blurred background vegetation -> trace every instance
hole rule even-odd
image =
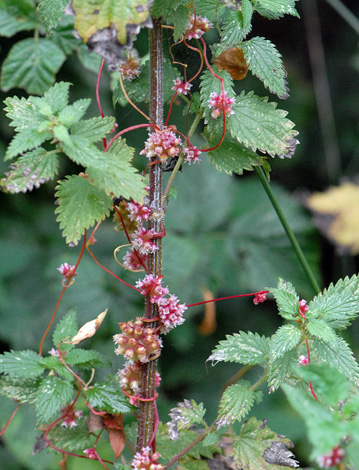
[[[272,41],[281,53],[288,75],[290,98],[277,104],[287,111],[299,132],[300,143],[292,160],[271,159],[273,187],[321,286],[358,271],[358,258],[335,246],[316,230],[303,202],[310,192],[322,191],[346,178],[356,183],[359,170],[359,35],[326,0],[302,0],[297,4],[301,19],[286,17],[278,21],[269,21],[256,15],[251,36],[262,36]],[[185,167],[176,180],[177,199],[172,199],[165,220],[167,236],[164,242],[164,267],[165,283],[184,303],[200,302],[207,289],[217,297],[257,291],[277,284],[278,277],[292,281],[301,297],[311,300],[313,294],[262,187],[254,174],[248,172],[242,176],[219,175],[204,156],[200,166]],[[74,264],[80,248],[69,248],[61,236],[54,212],[54,183],[28,194],[8,195],[0,192],[1,217],[0,222],[0,347],[2,351],[13,349],[38,349],[39,342],[52,313],[62,286],[57,267],[64,262]],[[251,300],[235,299],[216,303],[216,322],[203,329],[204,309],[196,306],[187,311],[185,324],[165,337],[163,355],[159,362],[162,379],[159,404],[160,418],[166,423],[168,410],[183,398],[193,398],[207,407],[209,423],[215,416],[222,387],[238,369],[232,364],[209,365],[205,362],[215,345],[228,334],[242,330],[271,335],[281,323],[272,300],[255,308]],[[65,294],[58,315],[59,319],[71,308],[76,307],[80,325],[107,308],[109,313],[103,325],[87,346],[100,350],[111,359],[113,368],[99,372],[99,376],[116,372],[122,365],[114,353],[113,334],[118,332],[117,322],[130,320],[142,314],[142,298],[100,269],[86,254],[80,265],[75,283]],[[34,457],[30,453],[36,435],[34,417],[25,405],[0,441],[0,460],[2,469],[20,470],[57,468],[57,457],[45,451]],[[302,466],[306,466],[307,444],[304,437],[304,426],[287,404],[281,392],[266,397],[252,412],[258,418],[268,418],[268,426],[292,439]],[[95,96],[96,73],[83,68],[75,51],[59,71],[56,79],[72,82],[71,101],[90,96],[93,100],[88,117],[98,115]],[[109,219],[98,229],[94,251],[100,262],[134,285],[139,276],[122,270],[113,259],[113,249],[125,242],[122,234],[115,231],[113,222]],[[112,108],[111,77],[107,72],[101,81],[101,99],[105,114],[115,115],[120,129],[144,121],[130,106]],[[147,135],[145,129],[126,135],[127,142],[136,149],[135,164],[143,170],[143,157],[137,156]],[[1,108],[0,113],[0,156],[4,151],[14,133]],[[254,91],[260,95],[268,95],[261,82],[249,76],[236,84],[237,90]],[[0,56],[2,62],[15,42],[33,33],[21,32],[10,38],[0,37]],[[358,321],[345,335],[357,355],[359,335]],[[2,428],[15,405],[10,400],[2,399],[0,422]],[[72,459],[68,469],[99,468],[97,463]],[[135,45],[142,57],[147,53],[147,31],[142,31]],[[175,106],[173,117],[178,128],[184,129],[183,106]],[[58,178],[80,171],[64,159]],[[343,4],[359,19],[358,0],[342,0]],[[0,92],[2,102],[7,96],[27,96],[25,90],[11,89],[8,93]],[[326,80],[329,86],[333,115],[326,94]],[[320,52],[325,54],[325,70],[320,63]],[[9,165],[0,161],[0,169],[3,174]],[[195,67],[191,57],[180,58]],[[256,380],[255,370],[248,379]],[[200,144],[200,134],[193,139]],[[318,92],[321,103],[318,111]]]

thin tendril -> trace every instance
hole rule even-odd
[[[231,296],[219,298],[203,301],[200,302],[187,305],[185,306],[190,307],[191,307],[217,301],[230,299],[235,298],[253,296],[269,293],[268,289],[267,291],[262,291],[254,293],[244,294]]]
[[[107,152],[115,140],[119,138],[122,135],[130,131],[135,130],[141,128],[153,127],[154,128],[158,131],[160,130],[158,126],[154,124],[146,123],[148,124],[140,124],[128,127],[129,128],[124,129],[116,134],[110,141],[107,145],[105,149],[105,152]]]
[[[2,430],[0,432],[0,437],[6,431],[11,422],[15,415],[22,405],[20,402],[11,414],[6,424]]]
[[[120,80],[120,84],[122,91],[125,96],[126,99],[130,105],[142,115],[145,119],[149,121],[150,119],[147,115],[132,102],[127,93],[124,86],[123,79],[123,74],[121,73],[119,74]]]

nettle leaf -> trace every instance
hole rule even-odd
[[[78,348],[75,348],[67,352],[65,359],[68,365],[76,365],[82,369],[89,369],[99,367],[106,367],[110,365],[110,361],[97,351],[93,350],[86,350]]]
[[[5,111],[8,118],[12,120],[10,124],[11,127],[15,127],[15,130],[19,132],[29,128],[37,128],[44,120],[44,118],[32,101],[31,97],[27,99],[23,98],[19,99],[20,98],[16,97],[9,97],[3,102],[6,104]]]
[[[83,117],[87,110],[91,102],[91,99],[82,99],[78,100],[71,105],[66,106],[59,112],[58,117],[58,122],[69,128],[74,124],[78,122]],[[88,122],[86,121],[80,121],[83,122]],[[106,121],[107,123],[107,118]]]
[[[32,379],[15,377],[13,376],[4,376],[0,378],[0,394],[8,397],[12,399],[21,403],[28,403],[32,404],[36,401],[36,396],[40,381]]]
[[[113,383],[103,382],[99,382],[92,387],[88,389],[86,393],[87,399],[92,408],[96,408],[100,411],[104,411],[111,414],[115,414],[126,413],[132,410],[131,409],[128,403],[128,399],[122,393],[119,387]]]
[[[112,206],[111,198],[101,189],[92,184],[89,179],[77,175],[69,176],[56,187],[57,192],[55,194],[59,202],[59,207],[56,208],[55,213],[59,214],[56,220],[60,222],[60,228],[63,232],[63,236],[66,237],[66,243],[72,243],[76,245],[86,230],[97,222],[104,220],[109,214]]]
[[[55,79],[55,75],[58,71],[66,58],[61,49],[49,39],[41,38],[37,40],[30,38],[17,42],[12,48],[3,63],[1,77],[1,87],[4,92],[14,87],[23,88],[30,94],[36,94],[41,95],[51,86]]]
[[[271,349],[273,356],[273,360],[280,358],[284,355],[289,351],[293,350],[299,343],[302,337],[302,333],[300,329],[295,325],[285,325],[277,329],[276,333],[272,336],[271,345]]]
[[[275,358],[270,362],[268,370],[268,381],[269,389],[271,393],[275,391],[278,387],[288,380],[296,378],[295,372],[298,359],[297,350],[293,349],[288,351],[283,355],[279,357]]]
[[[313,340],[313,352],[320,362],[321,361],[328,363],[331,367],[335,368],[346,376],[350,380],[355,383],[358,381],[359,375],[359,366],[353,355],[353,353],[347,342],[340,337],[336,335],[335,340],[328,343],[321,340]]]
[[[78,333],[78,328],[76,314],[76,310],[70,310],[59,322],[56,327],[53,334],[52,340],[55,347],[59,344],[59,348],[65,351],[73,348],[74,346],[71,344],[60,343],[64,338],[69,338],[69,340]]]
[[[50,109],[50,113],[56,116],[67,106],[69,99],[69,89],[72,83],[66,82],[57,82],[45,92],[43,97],[40,98],[36,97],[32,97],[28,98],[40,109],[42,103],[46,103]],[[85,112],[90,103],[90,99],[82,99],[84,100],[79,100],[82,104],[83,108],[87,102],[87,105],[83,112]],[[46,115],[49,116],[49,114]]]
[[[220,146],[216,149],[208,153],[211,158],[211,163],[214,164],[219,172],[223,171],[228,174],[235,173],[239,175],[243,174],[244,170],[253,171],[254,167],[263,164],[264,158],[256,154],[256,153],[242,145],[236,141],[226,136],[226,137]],[[219,141],[221,136],[212,136],[212,139],[209,143],[210,147],[214,143]]]
[[[222,31],[222,36],[220,44],[220,51],[239,45],[251,30],[252,28],[251,20],[253,11],[252,5],[249,0],[244,0],[242,3],[242,10],[228,11],[227,12],[223,22]]]
[[[248,66],[252,73],[262,81],[265,87],[282,99],[286,99],[289,97],[286,79],[287,74],[285,70],[281,59],[281,55],[270,41],[260,37],[255,37],[250,40],[242,43],[240,46],[243,51]]]
[[[144,0],[124,0],[120,2],[116,0],[93,0],[90,5],[87,0],[74,0],[72,6],[76,13],[75,28],[80,36],[82,37],[85,43],[98,32],[107,28],[111,30],[115,29],[118,42],[123,45],[127,43],[129,31],[133,32],[137,32],[137,26],[146,24],[149,16],[149,8],[152,2]]]
[[[340,279],[336,285],[331,284],[330,286],[312,300],[309,305],[308,318],[314,317],[322,319],[326,323],[332,328],[337,329],[341,329],[346,328],[359,313],[359,276],[355,275],[350,278],[346,277],[344,280]]]
[[[178,41],[182,36],[185,32],[187,28],[189,13],[188,9],[186,5],[180,5],[177,9],[167,16],[166,19],[168,24],[172,24],[174,28],[173,35],[174,41]]]
[[[51,371],[55,371],[58,375],[64,379],[69,382],[72,382],[74,380],[74,376],[71,373],[59,359],[58,357],[53,356],[49,356],[42,359],[41,364],[45,367]]]
[[[287,112],[283,110],[277,109],[277,104],[272,102],[268,102],[268,97],[258,97],[252,92],[245,94],[243,91],[236,99],[236,104],[232,106],[234,113],[228,120],[228,129],[233,137],[241,143],[255,151],[267,152],[272,158],[277,154],[280,158],[291,157],[294,152],[295,146],[298,142],[294,137],[299,133],[293,129],[294,125],[291,121],[286,118]]]
[[[96,142],[100,140],[108,133],[112,130],[115,124],[115,118],[105,116],[104,118],[100,117],[94,117],[94,118],[77,122],[71,127],[71,134],[82,138],[87,140],[88,142],[92,143]]]
[[[38,22],[38,20],[33,3],[25,0],[12,0],[7,2],[3,2],[0,6],[0,35],[6,37],[10,37],[21,31],[34,30]]]
[[[77,426],[73,428],[61,426],[56,426],[49,431],[48,435],[48,439],[57,447],[65,450],[69,452],[77,452],[81,453],[84,449],[93,447],[93,436],[90,434],[84,417],[77,419]]]
[[[187,1],[188,0],[154,0],[153,5],[151,9],[151,15],[156,18],[160,18],[162,16],[165,18],[169,15],[174,12],[181,6],[186,5]]]
[[[60,411],[61,407],[71,401],[73,393],[72,385],[67,381],[62,380],[58,377],[49,377],[44,379],[43,379],[39,388],[35,405],[36,413],[39,425],[40,424],[48,422]]]
[[[199,16],[203,16],[207,18],[212,22],[216,22],[224,13],[226,9],[225,5],[220,1],[216,0],[195,0],[195,4],[196,14]]]
[[[229,425],[236,420],[241,421],[249,412],[255,402],[260,402],[262,398],[262,392],[258,391],[252,391],[250,382],[242,380],[238,383],[227,387],[222,396],[219,406],[219,412],[217,420],[217,428]]]
[[[22,351],[14,351],[6,352],[0,356],[0,372],[13,376],[27,378],[38,377],[44,372],[44,368],[41,364],[42,357],[34,351],[28,350]]]
[[[278,288],[270,288],[270,292],[274,295],[277,305],[279,315],[288,320],[293,320],[299,313],[299,298],[293,285],[289,282],[279,279]]]
[[[333,329],[329,326],[328,326],[324,320],[317,319],[313,318],[306,324],[306,328],[312,336],[313,336],[322,340],[327,343],[332,342],[330,341],[335,341],[336,337],[336,335]]]
[[[39,146],[46,141],[52,139],[52,133],[46,130],[41,130],[34,128],[27,128],[16,134],[10,143],[6,151],[4,161],[9,160],[21,153],[31,150]],[[46,152],[44,149],[35,149],[35,154]],[[31,152],[31,157],[33,156],[33,152]]]
[[[47,32],[50,33],[53,29],[57,27],[58,24],[62,19],[64,15],[64,10],[69,1],[66,0],[40,0],[37,9],[40,15],[40,17],[44,24]]]
[[[31,191],[35,188],[39,188],[41,184],[45,183],[52,179],[56,174],[58,170],[58,157],[54,151],[47,151],[41,147],[39,148],[27,153],[19,158],[15,164],[11,165],[11,171],[6,174],[6,178],[1,180],[0,185],[1,186],[11,193],[15,193]]]
[[[282,17],[286,14],[290,14],[299,18],[299,15],[295,7],[295,2],[298,0],[252,0],[255,10],[261,15],[269,19],[278,19]]]
[[[240,435],[235,437],[232,450],[232,454],[236,461],[239,468],[244,468],[247,470],[282,470],[284,465],[288,467],[298,467],[298,463],[291,459],[295,456],[287,449],[293,446],[292,442],[288,439],[275,433],[267,427],[266,420],[259,421],[254,417],[242,425]],[[277,449],[281,448],[283,458],[281,462],[270,462],[268,458],[269,450]]]
[[[237,362],[242,364],[261,365],[266,365],[270,354],[270,339],[251,332],[246,333],[241,331],[239,334],[235,334],[232,336],[226,335],[227,340],[220,341],[208,359],[212,361]]]

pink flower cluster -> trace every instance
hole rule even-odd
[[[123,77],[129,81],[131,81],[136,78],[140,75],[140,69],[141,61],[133,56],[130,52],[128,56],[126,63],[120,66],[119,71],[119,72],[123,74]]]
[[[332,467],[341,463],[345,455],[345,450],[338,446],[334,448],[327,454],[317,458],[317,462],[320,468],[324,468],[328,469]]]
[[[163,470],[163,465],[157,463],[160,457],[160,453],[156,452],[151,455],[151,451],[150,447],[144,447],[141,452],[137,452],[134,456],[131,467],[135,470]]]
[[[301,366],[305,366],[309,364],[310,363],[308,358],[305,355],[301,355],[299,359],[299,365]]]
[[[182,95],[187,95],[187,93],[193,85],[188,82],[186,82],[184,83],[179,77],[174,80],[174,85],[172,88],[172,90],[176,92],[179,95],[184,94]]]
[[[137,400],[136,395],[138,396],[141,391],[140,381],[141,367],[140,363],[134,363],[126,362],[124,369],[120,370],[119,371],[120,384],[123,391],[129,395],[134,395],[130,397],[130,404],[137,406],[138,404],[138,398]],[[155,379],[155,387],[160,386],[161,378],[158,372],[156,370]]]
[[[301,300],[297,303],[299,304],[298,309],[298,311],[301,317],[304,319],[306,318],[306,313],[309,309],[309,308],[306,304],[306,300]]]
[[[74,272],[75,266],[75,265],[72,266],[67,263],[62,263],[59,268],[57,268],[60,273],[61,274],[63,275],[65,280],[66,280],[77,275],[77,272]]]
[[[256,294],[253,299],[253,303],[256,305],[260,304],[258,303],[263,303],[266,299],[266,293],[265,292]]]
[[[153,239],[155,235],[155,231],[152,229],[149,230],[144,227],[140,227],[133,235],[132,244],[132,249],[136,250],[142,255],[147,255],[156,251],[158,248],[154,242]]]
[[[61,408],[61,411],[64,416],[62,424],[62,426],[67,428],[67,427],[71,429],[77,426],[78,425],[77,420],[83,416],[83,412],[80,410],[75,410],[71,407],[72,406],[68,407],[65,406]]]
[[[146,155],[147,158],[158,157],[161,162],[165,162],[169,157],[173,157],[179,155],[180,151],[181,139],[176,137],[175,133],[170,130],[163,130],[165,131],[151,133],[145,143],[145,148],[139,153],[142,155]]]
[[[92,449],[88,448],[83,451],[87,458],[88,457],[90,459],[97,459],[97,454],[95,449]]]
[[[118,356],[120,354],[125,356],[131,364],[136,362],[145,363],[149,362],[151,356],[155,356],[160,354],[160,348],[162,347],[162,343],[155,329],[143,326],[146,324],[142,320],[138,319],[134,322],[130,321],[128,322],[123,322],[119,323],[122,333],[114,335],[113,339],[118,346],[115,352]]]
[[[127,207],[129,212],[129,218],[134,221],[138,223],[143,223],[143,222],[148,220],[151,214],[151,210],[148,206],[144,205],[140,205],[139,203],[132,201],[130,202],[129,202]]]
[[[208,106],[213,109],[211,116],[214,119],[216,119],[223,114],[223,109],[227,115],[234,114],[234,111],[232,110],[232,106],[235,102],[235,98],[228,98],[226,92],[219,94],[215,92],[210,93],[210,98],[208,102]]]
[[[207,18],[199,16],[194,16],[196,15],[192,14],[189,19],[186,30],[185,35],[188,40],[195,38],[195,39],[199,39],[203,34],[211,29],[213,25]]]
[[[185,156],[185,161],[190,164],[193,163],[198,163],[201,161],[199,157],[201,155],[201,151],[195,146],[190,146],[192,147],[187,147],[183,149],[183,153]]]

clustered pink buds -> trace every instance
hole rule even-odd
[[[131,81],[136,78],[140,75],[140,69],[141,61],[133,56],[130,52],[128,56],[126,63],[120,66],[119,71],[119,72],[123,74],[123,77],[129,81]]]
[[[148,220],[151,214],[151,210],[148,206],[139,204],[139,203],[133,201],[128,203],[129,218],[134,221],[138,223],[143,223],[143,222]]]
[[[151,356],[155,356],[159,355],[162,344],[161,340],[156,332],[154,328],[145,327],[143,320],[138,319],[134,322],[131,321],[127,322],[123,322],[119,323],[122,333],[114,335],[113,339],[118,346],[115,352],[118,356],[120,354],[125,356],[131,364],[138,362],[145,363],[149,362]]]
[[[306,317],[305,313],[309,310],[308,306],[306,304],[306,300],[301,300],[297,303],[299,304],[298,311],[300,315],[304,320]]]
[[[164,131],[151,133],[146,142],[145,143],[145,148],[139,153],[142,155],[146,155],[147,158],[158,157],[161,162],[165,162],[168,158],[173,157],[179,155],[180,151],[181,139],[176,137],[175,133],[169,129]]]
[[[339,446],[338,446],[334,448],[328,453],[329,454],[323,455],[317,458],[317,462],[320,468],[324,468],[328,469],[332,467],[333,466],[338,465],[343,459],[345,455],[345,453],[344,449]]]
[[[139,253],[135,250],[131,250],[126,253],[126,254],[123,259],[124,263],[125,266],[131,270],[135,271],[142,270],[143,270],[144,265],[147,261],[147,255],[139,255]]]
[[[299,365],[304,366],[308,365],[310,362],[308,358],[306,356],[302,355],[301,355],[299,359]]]
[[[75,265],[72,266],[67,263],[62,263],[59,268],[57,268],[61,275],[62,274],[66,280],[77,275],[77,272],[74,272],[75,266]]]
[[[192,14],[188,21],[187,28],[185,33],[186,39],[190,40],[194,38],[199,39],[203,34],[211,29],[213,25],[207,18],[199,16],[194,16],[196,15]]]
[[[62,412],[64,416],[63,419],[62,426],[67,427],[71,429],[77,426],[78,425],[77,420],[83,416],[83,412],[80,410],[75,410],[71,407],[72,406],[68,407],[65,406],[61,408],[61,412]]]
[[[226,92],[219,94],[215,92],[210,93],[210,98],[208,102],[208,106],[213,109],[212,114],[211,112],[211,117],[215,119],[222,115],[224,110],[227,115],[234,114],[232,106],[235,102],[235,98],[228,98]]]
[[[179,95],[184,94],[182,95],[187,95],[187,93],[193,85],[188,82],[186,82],[184,83],[178,76],[174,81],[174,85],[172,88],[172,90],[176,92]]]
[[[97,454],[95,449],[92,449],[88,448],[83,451],[86,456],[90,459],[97,459]]]
[[[256,294],[253,299],[253,303],[256,305],[260,304],[258,303],[263,303],[266,299],[266,293],[265,292]]]
[[[142,295],[149,295],[151,303],[158,303],[164,296],[168,294],[168,288],[161,285],[163,276],[159,276],[155,277],[151,274],[145,276],[145,278],[136,282],[136,287],[140,289]]]
[[[198,163],[201,161],[199,157],[201,155],[201,151],[195,146],[190,146],[192,147],[187,147],[183,149],[183,153],[185,156],[185,161],[190,164],[193,163]]]
[[[156,452],[151,455],[151,451],[150,447],[144,447],[141,452],[137,452],[134,456],[131,467],[135,470],[163,470],[163,465],[157,463],[160,457],[160,453]]]
[[[140,383],[141,373],[141,367],[140,363],[134,363],[126,362],[124,369],[118,371],[119,375],[120,383],[122,390],[130,396],[130,404],[136,406],[138,405],[138,401],[137,397],[141,391]],[[155,387],[160,386],[161,378],[157,370],[155,376]]]
[[[165,334],[173,328],[180,325],[184,322],[183,314],[187,307],[185,304],[179,304],[179,301],[177,297],[171,294],[168,298],[163,298],[158,302],[159,308],[159,316],[162,323],[161,328],[161,332]]]
[[[149,230],[144,227],[140,227],[133,235],[132,244],[132,248],[139,251],[140,255],[146,255],[155,252],[158,248],[153,239],[156,232],[152,229]]]

